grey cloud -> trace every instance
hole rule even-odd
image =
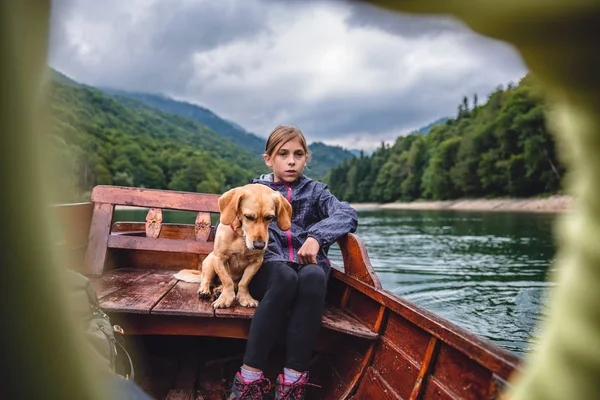
[[[96,2],[61,0],[54,6],[52,25],[50,61],[52,65],[86,83],[132,90],[147,90],[150,83],[155,91],[176,92],[184,89],[193,75],[192,57],[195,52],[202,52],[238,40],[269,33],[263,19],[265,10],[253,2],[229,0],[193,2],[160,1],[140,10],[139,14],[131,16],[119,12],[119,2]],[[83,18],[92,22],[99,21],[111,25],[119,43],[114,43],[114,51],[101,54],[105,58],[101,65],[89,65],[79,59],[76,48],[70,41],[65,25],[71,18]]]
[[[240,118],[235,118],[239,122],[243,115],[260,117],[247,119],[246,128],[254,128],[258,135],[264,136],[276,125],[281,123],[294,124],[302,128],[309,141],[330,140],[337,140],[349,134],[366,133],[382,140],[392,140],[396,137],[384,137],[391,132],[405,132],[425,125],[441,116],[453,116],[462,98],[452,91],[423,90],[419,88],[412,91],[400,93],[366,93],[360,96],[337,96],[333,95],[322,100],[308,103],[303,102],[296,97],[283,95],[277,98],[277,102],[269,103],[259,97],[247,97],[241,102],[244,108],[238,111]],[[240,97],[243,93],[228,92],[217,95],[213,100],[217,103],[225,102],[229,99]]]
[[[158,29],[152,33],[153,48],[159,50],[164,49],[176,55],[185,55],[191,51],[201,51],[244,38],[253,36],[268,30],[263,20],[265,10],[247,1],[242,2],[233,0],[220,2],[208,1],[200,3],[185,3],[174,7],[172,2],[162,2],[158,4],[148,22]]]
[[[331,140],[339,138],[343,132],[354,133],[368,133],[380,137],[391,132],[405,132],[424,125],[441,116],[448,115],[452,116],[454,106],[447,107],[449,103],[458,105],[460,99],[453,99],[451,94],[438,93],[434,96],[417,90],[406,93],[390,93],[386,95],[374,95],[328,99],[309,106],[302,107],[301,112],[295,116],[295,122],[303,128],[309,137],[315,140]],[[393,140],[393,137],[387,137],[386,140]]]

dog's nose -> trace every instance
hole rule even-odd
[[[254,249],[260,250],[264,249],[265,245],[265,241],[261,240],[255,240],[254,242],[253,240],[253,245]]]

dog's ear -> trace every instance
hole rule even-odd
[[[220,212],[220,222],[223,224],[228,225],[232,224],[235,219],[237,215],[240,203],[243,198],[244,192],[244,188],[234,188],[224,193],[219,199],[218,204]]]
[[[277,222],[278,227],[283,231],[288,231],[291,227],[292,205],[279,193],[275,193],[276,198],[276,202]]]

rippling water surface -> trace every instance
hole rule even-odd
[[[521,213],[395,210],[359,211],[359,227],[357,233],[365,243],[372,263],[383,287],[519,355],[531,349],[536,343],[535,327],[544,314],[543,302],[551,285],[546,280],[555,251],[552,233],[555,214],[527,214]],[[332,260],[341,264],[339,248],[332,248],[330,253]]]

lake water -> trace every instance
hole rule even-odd
[[[359,211],[359,225],[357,233],[365,242],[370,259],[383,287],[519,355],[529,351],[536,343],[535,328],[544,314],[543,304],[552,284],[546,281],[555,252],[552,232],[556,214],[496,212],[431,211],[403,210],[377,210],[373,211]],[[164,222],[193,223],[196,214],[165,211]],[[144,221],[145,212],[137,210],[122,210],[117,213],[117,220]],[[339,248],[334,245],[330,251],[332,261],[342,264]]]

